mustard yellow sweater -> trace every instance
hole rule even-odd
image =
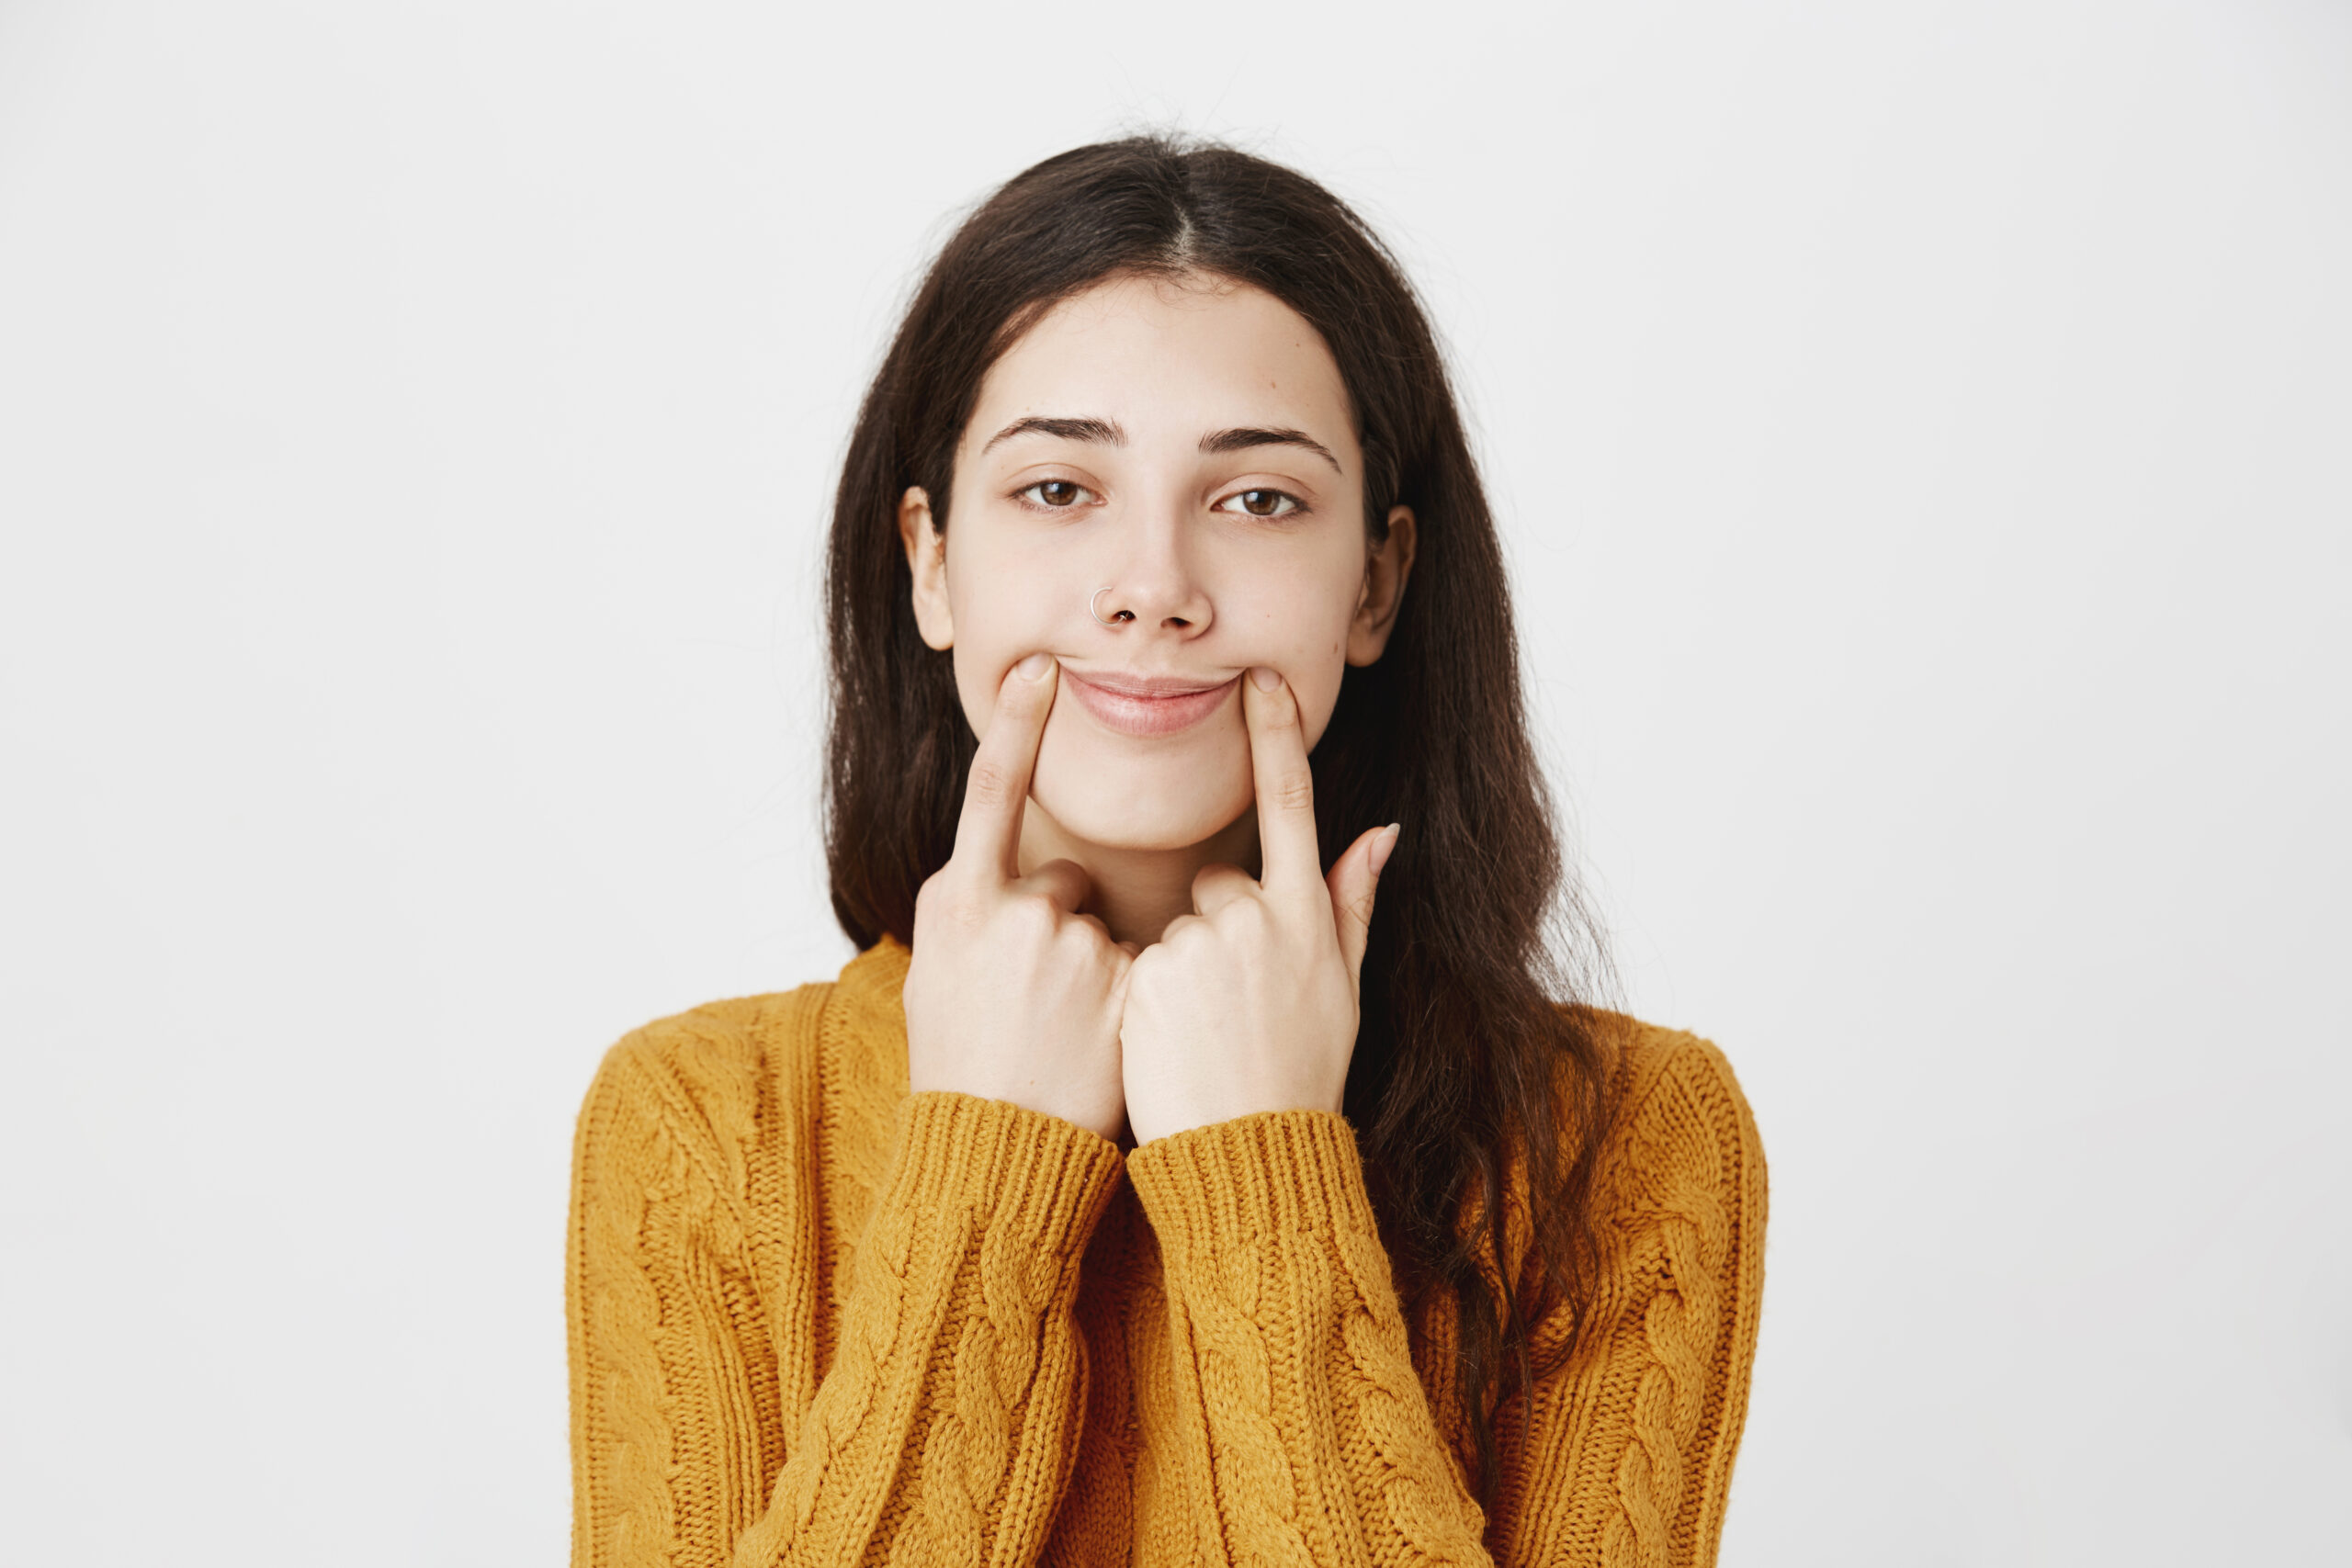
[[[827,985],[707,1007],[631,1034],[605,1058],[578,1122],[568,1263],[575,1565],[852,1563],[1703,1564],[1713,1561],[1757,1338],[1766,1167],[1749,1111],[1721,1054],[1695,1037],[1632,1025],[1618,1067],[1625,1107],[1600,1170],[1606,1272],[1573,1358],[1502,1424],[1503,1482],[1486,1518],[1464,1482],[1470,1438],[1450,1417],[1451,1319],[1444,1303],[1408,1332],[1348,1122],[1331,1112],[1272,1112],[1185,1132],[1128,1152],[1064,1120],[957,1094],[909,1095],[901,994],[909,952],[887,938]],[[1568,1326],[1539,1324],[1538,1350]]]

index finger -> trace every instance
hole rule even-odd
[[[1321,887],[1323,874],[1316,829],[1313,783],[1298,705],[1285,680],[1269,667],[1253,668],[1241,683],[1246,721],[1250,742],[1262,854],[1261,884],[1270,888]]]
[[[1037,651],[1017,663],[1001,684],[997,705],[970,766],[953,852],[953,860],[1007,881],[1017,876],[1019,835],[1037,750],[1057,688],[1058,663],[1048,654]]]

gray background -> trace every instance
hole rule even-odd
[[[826,909],[815,824],[819,529],[854,400],[913,271],[957,208],[1035,158],[1136,123],[1223,132],[1327,179],[1394,239],[1448,334],[1509,537],[1538,720],[1636,1011],[1720,1041],[1759,1113],[1774,1176],[1764,1342],[1723,1556],[1727,1564],[2342,1562],[2352,1521],[2352,1008],[2346,1008],[2347,522],[2352,522],[2352,16],[2341,4],[2172,3],[865,8],[738,4],[69,4],[0,2],[0,1511],[19,1562],[558,1562],[568,1529],[560,1258],[571,1117],[604,1046],[651,1016],[830,975],[848,953]]]

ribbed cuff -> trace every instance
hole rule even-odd
[[[888,1179],[876,1197],[876,1206],[903,1205],[929,1214],[957,1208],[971,1211],[982,1230],[1009,1225],[1037,1247],[1071,1259],[1082,1253],[1115,1185],[1122,1161],[1116,1145],[1069,1122],[1008,1103],[944,1090],[912,1094],[897,1108]]]
[[[1318,1111],[1288,1111],[1254,1114],[1189,1130],[1142,1145],[1126,1156],[1126,1171],[1164,1247],[1219,1253],[1235,1245],[1348,1229],[1377,1236],[1377,1230],[1353,1130],[1340,1114]]]

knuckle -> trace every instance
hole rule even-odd
[[[1058,911],[1049,898],[1040,894],[1023,892],[1008,895],[1002,907],[1001,917],[1015,932],[1028,938],[1044,938],[1051,935],[1058,921]]]
[[[987,912],[985,902],[971,896],[970,890],[951,874],[951,868],[944,868],[926,880],[918,890],[915,911],[918,925],[944,926],[952,931],[968,933],[976,931],[985,923]]]
[[[967,797],[990,807],[1002,804],[1009,798],[1012,782],[1010,771],[995,761],[976,759],[970,767],[967,788]]]
[[[1312,809],[1314,795],[1312,773],[1308,769],[1283,769],[1271,781],[1268,792],[1270,798],[1275,806],[1287,810]]]

